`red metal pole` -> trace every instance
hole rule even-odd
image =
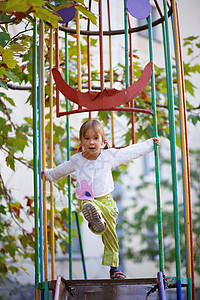
[[[57,28],[55,31],[55,56],[56,64],[56,68],[59,69],[59,42],[58,27]],[[59,117],[60,111],[60,106],[59,95],[59,91],[57,87],[56,89],[56,116]]]
[[[192,289],[192,299],[194,300],[195,298],[195,293],[194,274],[194,257],[193,242],[193,238],[192,219],[192,212],[190,186],[190,177],[189,158],[188,140],[187,121],[186,123],[187,118],[186,113],[186,106],[185,93],[184,78],[183,73],[184,75],[183,66],[182,55],[180,37],[180,32],[178,14],[178,10],[176,6],[177,23],[178,31],[178,37],[180,53],[181,69],[182,88],[183,96],[184,111],[185,127],[186,150],[187,156],[186,158],[187,162],[188,184],[188,188],[189,194],[188,192],[189,202],[189,208],[190,228],[190,234],[191,254],[191,261]]]
[[[87,38],[87,54],[88,70],[88,89],[90,92],[91,88],[91,66],[90,51],[90,36],[88,33]],[[90,20],[88,17],[88,22],[87,31],[91,30],[90,29]],[[89,11],[91,11],[91,0],[89,2]],[[89,112],[89,119],[91,119],[91,112]]]

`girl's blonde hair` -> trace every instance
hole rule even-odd
[[[106,140],[104,130],[102,125],[98,120],[94,119],[89,119],[85,122],[84,122],[80,128],[79,135],[79,140],[81,141],[84,136],[85,138],[86,132],[90,129],[92,129],[95,133],[96,134],[101,136],[102,138],[103,143],[105,143],[104,149],[108,149],[109,147],[108,143],[106,143],[105,142]],[[82,148],[80,144],[79,146],[79,152],[83,151],[82,150]]]

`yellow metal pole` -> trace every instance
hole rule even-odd
[[[81,88],[81,56],[80,39],[80,28],[79,17],[80,19],[79,15],[79,11],[77,9],[76,18],[76,27],[77,43],[77,68],[78,84],[78,89],[80,92]]]
[[[178,20],[177,9],[175,0],[172,0],[172,5],[174,20],[175,43],[176,47],[177,59],[177,67],[179,95],[180,118],[181,128],[182,155],[182,159],[184,179],[184,189],[185,215],[186,238],[187,244],[186,242],[187,251],[187,265],[188,287],[188,299],[192,299],[195,300],[195,295],[194,272],[194,263],[192,237],[192,222],[191,215],[190,190],[189,185],[190,187],[190,178],[189,169],[188,150],[187,139],[186,112],[185,99],[183,81],[183,68],[181,56],[180,42],[179,33]]]
[[[46,166],[45,142],[45,96],[44,75],[44,23],[45,22],[41,21],[41,108],[42,138],[42,169],[44,170]],[[48,279],[48,255],[47,234],[47,213],[46,192],[46,181],[44,176],[43,179],[43,226],[44,246],[44,278],[46,282]]]
[[[176,5],[175,0],[172,0],[172,4],[174,19],[175,42],[175,43],[177,58],[177,70],[178,78],[179,86],[178,84],[179,94],[180,115],[181,131],[182,144],[183,160],[183,168],[184,178],[185,200],[185,207],[186,227],[187,249],[187,256],[188,272],[188,276],[192,277],[191,276],[191,253],[190,232],[190,227],[189,206],[189,196],[188,183],[187,162],[186,144],[185,131],[185,123],[186,121],[184,116],[183,95],[182,85],[181,82],[182,82],[181,65],[180,52],[178,34],[178,26],[177,22]]]
[[[50,168],[53,168],[53,82],[52,78],[53,58],[53,29],[51,26],[50,31],[50,78],[49,82],[50,88],[49,100],[50,110]],[[50,232],[51,240],[51,264],[52,280],[56,279],[55,278],[55,256],[54,237],[54,203],[53,186],[53,182],[50,182],[50,215],[51,229],[50,227],[51,234]]]
[[[185,202],[185,214],[186,230],[187,252],[187,261],[188,283],[188,299],[192,299],[195,300],[195,294],[194,271],[194,260],[192,228],[192,218],[191,205],[190,182],[189,157],[187,130],[186,104],[185,98],[184,79],[182,57],[181,52],[179,27],[177,6],[175,0],[172,0],[172,5],[174,20],[174,24],[175,40],[177,56],[177,69],[179,85],[179,100],[181,124],[182,149],[183,163],[184,182]]]

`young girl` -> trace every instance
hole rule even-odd
[[[118,269],[119,263],[119,251],[118,240],[116,232],[116,220],[118,213],[118,209],[116,203],[110,194],[114,188],[113,180],[111,170],[115,167],[133,160],[154,150],[154,142],[159,146],[160,143],[159,138],[153,138],[141,143],[132,145],[119,149],[107,149],[107,144],[102,152],[101,146],[107,143],[105,139],[104,129],[99,121],[90,119],[81,125],[80,132],[80,143],[79,148],[80,152],[74,155],[67,161],[51,170],[46,169],[42,172],[48,181],[56,181],[65,176],[75,171],[77,176],[76,196],[79,200],[80,207],[85,218],[88,222],[88,226],[93,233],[102,235],[102,239],[104,246],[104,252],[102,261],[102,265],[110,266],[110,276],[112,279],[121,278],[125,278],[124,273]]]

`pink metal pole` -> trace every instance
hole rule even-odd
[[[103,35],[102,18],[102,0],[99,0],[99,34],[100,50],[100,79],[101,91],[105,90],[104,89],[104,74],[103,57]]]

